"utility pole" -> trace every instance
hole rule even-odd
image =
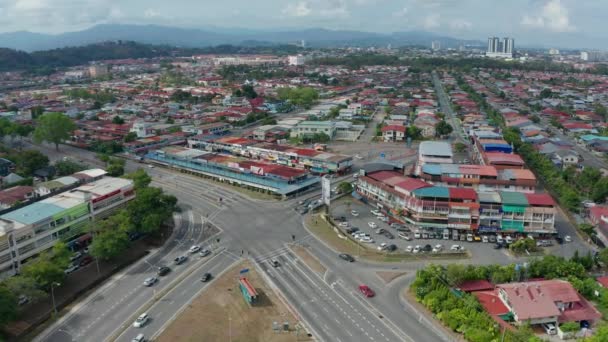
[[[52,282],[51,285],[51,293],[53,309],[55,315],[57,315],[57,311],[55,299],[54,294],[54,287],[56,286],[60,286],[61,284],[56,282]]]

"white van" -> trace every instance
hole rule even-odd
[[[505,239],[505,241],[508,245],[509,244],[513,243],[514,240],[513,239],[511,236],[507,236]]]
[[[542,324],[542,325],[548,335],[556,335],[557,333],[557,331],[555,325],[551,323]]]
[[[496,241],[498,244],[502,244],[504,241],[502,235],[497,235],[496,237]]]

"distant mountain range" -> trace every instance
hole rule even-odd
[[[192,29],[151,25],[105,24],[95,26],[85,30],[52,35],[22,31],[6,33],[0,33],[0,47],[26,51],[34,51],[47,50],[70,46],[79,46],[106,41],[122,40],[129,41],[135,41],[148,44],[164,44],[185,47],[203,47],[223,44],[244,45],[256,45],[295,43],[304,40],[309,47],[361,46],[385,46],[390,44],[394,47],[409,45],[417,45],[430,46],[432,41],[440,41],[443,47],[456,47],[461,44],[472,45],[483,45],[482,41],[470,40],[463,40],[422,31],[398,32],[387,34],[356,31],[317,29],[310,29],[283,31],[252,31],[229,29]]]

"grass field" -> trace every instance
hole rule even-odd
[[[287,308],[272,290],[268,287],[252,265],[248,262],[243,262],[233,267],[217,279],[178,316],[156,340],[162,342],[200,341],[267,342],[277,342],[308,341],[302,330],[298,340],[294,328],[296,321]],[[248,279],[256,289],[259,295],[259,302],[251,306],[244,301],[237,284],[240,269],[249,268]],[[289,321],[291,332],[276,333],[272,330],[272,321],[280,322]]]

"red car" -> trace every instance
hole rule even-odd
[[[372,297],[374,297],[375,294],[373,290],[366,285],[360,285],[359,288],[360,292],[364,295],[369,298]]]
[[[93,261],[93,258],[90,256],[85,256],[80,262],[80,266],[83,267],[81,266],[85,266],[87,265]]]

